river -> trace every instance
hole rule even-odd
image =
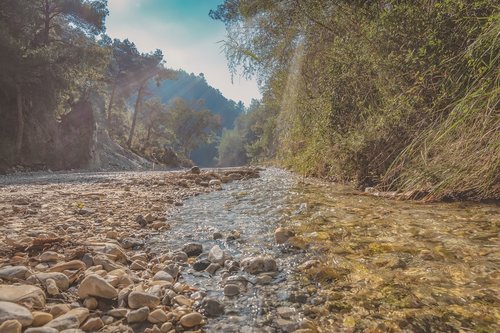
[[[324,332],[499,332],[499,238],[500,206],[470,203],[451,203],[427,204],[357,195],[348,187],[302,178],[278,169],[268,169],[257,179],[224,184],[224,190],[194,197],[168,216],[171,229],[149,241],[151,251],[158,252],[182,247],[185,243],[200,242],[207,251],[216,244],[238,261],[243,258],[266,255],[276,259],[279,271],[263,284],[258,281],[258,277],[239,271],[219,270],[214,275],[194,271],[188,264],[183,268],[181,279],[194,286],[202,293],[217,299],[225,305],[224,314],[210,319],[205,327],[208,332],[284,332],[315,327]],[[275,244],[272,233],[281,226],[294,229],[293,246]],[[223,289],[228,280],[239,282],[240,294],[232,297],[224,296]],[[214,233],[222,234],[222,238],[214,240]]]

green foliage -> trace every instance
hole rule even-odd
[[[354,180],[362,187],[378,184],[389,190],[404,190],[415,189],[429,194],[430,200],[465,192],[468,197],[483,198],[499,197],[499,144],[498,89],[499,20],[498,7],[490,1],[449,0],[445,1],[361,1],[327,0],[293,1],[227,0],[210,15],[225,23],[228,31],[226,54],[234,73],[241,68],[243,75],[256,75],[262,81],[264,90],[263,109],[278,111],[264,113],[265,123],[270,124],[274,139],[264,138],[267,147],[277,146],[275,155],[286,165],[306,174],[332,176],[340,180]],[[256,132],[257,138],[250,138],[246,145],[247,152],[266,135]],[[257,150],[252,153],[256,158],[268,154]]]

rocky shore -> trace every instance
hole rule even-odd
[[[224,267],[227,271],[243,270],[264,279],[267,271],[271,277],[276,268],[276,262],[270,258],[249,258],[240,262],[232,260],[224,251],[215,246],[206,253],[206,261],[195,260],[203,251],[199,244],[190,243],[162,254],[150,253],[145,245],[150,237],[169,230],[166,213],[183,205],[183,200],[195,195],[220,189],[222,184],[236,180],[258,177],[258,171],[251,169],[236,169],[220,171],[201,171],[196,167],[187,172],[164,173],[158,172],[130,173],[69,183],[63,180],[36,184],[5,185],[0,188],[0,333],[21,332],[33,333],[72,332],[190,332],[200,330],[210,316],[217,316],[224,311],[222,303],[205,295],[195,288],[179,280],[179,273],[185,266],[213,272]],[[239,293],[239,280],[225,285],[224,294],[230,296]]]

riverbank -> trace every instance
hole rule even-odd
[[[144,249],[151,236],[167,232],[170,227],[165,214],[181,207],[187,198],[220,189],[222,184],[237,180],[258,177],[257,170],[244,168],[200,172],[196,168],[188,172],[145,172],[90,174],[39,174],[32,176],[8,176],[0,187],[0,282],[0,332],[20,332],[30,326],[25,332],[62,332],[69,329],[73,332],[79,328],[84,331],[117,332],[165,332],[196,329],[205,323],[205,318],[193,308],[190,296],[195,292],[190,286],[177,281],[179,268],[176,264],[194,255],[189,248],[154,256]]]

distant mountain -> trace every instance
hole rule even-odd
[[[244,111],[244,105],[241,101],[237,102],[226,98],[219,90],[209,85],[204,77],[203,73],[196,75],[192,73],[190,74],[182,70],[178,70],[177,80],[169,80],[163,81],[160,87],[156,87],[156,85],[151,84],[150,89],[153,94],[159,97],[163,103],[167,104],[175,98],[181,98],[187,101],[194,101],[203,100],[203,107],[209,110],[213,113],[221,116],[222,120],[221,128],[218,134],[220,137],[223,129],[232,129],[236,118]],[[207,167],[216,165],[217,147],[218,143],[214,143],[200,147],[191,153],[191,159],[198,165]]]

